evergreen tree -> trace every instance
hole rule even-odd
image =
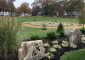
[[[59,37],[64,37],[65,36],[64,31],[64,29],[62,24],[61,21],[57,29],[57,33],[59,34]]]

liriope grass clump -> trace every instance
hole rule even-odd
[[[6,55],[8,52],[11,52],[16,50],[17,48],[17,39],[16,39],[18,32],[19,34],[20,28],[20,24],[16,23],[16,22],[14,17],[0,17],[0,54],[2,54],[2,53]]]

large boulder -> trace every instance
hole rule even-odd
[[[82,43],[81,37],[82,39],[82,32],[78,29],[76,29],[70,33],[69,37],[69,41],[70,45],[76,45]]]
[[[22,42],[20,47],[19,50],[19,60],[38,60],[44,57],[45,57],[45,55],[44,50],[45,52],[43,45],[43,41],[42,40],[38,40],[36,41],[30,41]]]

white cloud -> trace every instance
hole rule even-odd
[[[31,3],[32,4],[34,0],[17,0],[14,2],[15,6],[15,7],[19,7],[23,2],[28,2],[30,5],[31,7]]]

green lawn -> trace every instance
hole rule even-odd
[[[23,27],[21,30],[19,35],[21,36],[18,36],[18,39],[21,40],[27,39],[31,37],[32,35],[36,35],[40,37],[46,37],[46,34],[49,32],[56,32],[56,29],[50,29],[44,30],[35,28]]]
[[[78,19],[76,18],[64,18],[50,17],[40,17],[32,16],[30,17],[17,17],[16,20],[18,23],[26,22],[30,22],[35,20],[38,21],[51,22],[58,22],[59,24],[59,22],[72,23],[78,23]],[[45,30],[33,28],[23,27],[25,28],[21,29],[20,36],[18,36],[19,40],[23,40],[29,38],[30,38],[30,36],[34,35],[38,35],[40,37],[45,37],[48,32],[52,32],[52,31],[56,32],[56,29],[51,29]]]
[[[35,21],[33,20],[38,21],[44,21],[55,22],[59,22],[72,23],[78,23],[78,19],[76,18],[63,18],[51,17],[40,17],[36,16],[38,17],[34,16],[30,16],[32,17],[17,17],[17,22],[22,23],[20,22],[24,22]]]
[[[85,49],[81,49],[79,50],[78,50],[66,53],[62,56],[60,60],[85,60]]]

